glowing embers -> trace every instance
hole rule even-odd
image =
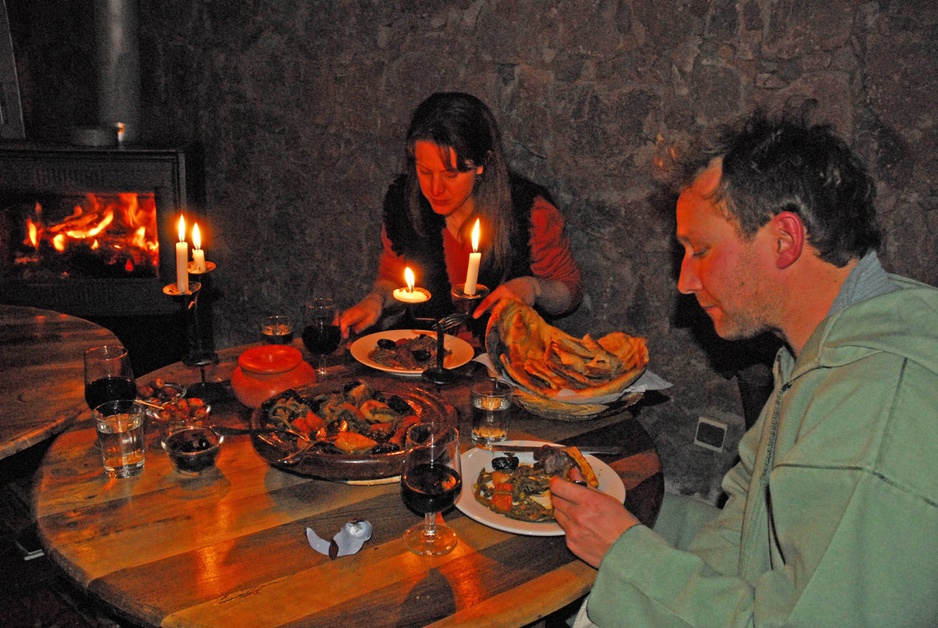
[[[45,275],[93,277],[158,277],[159,255],[155,200],[153,194],[124,193],[86,194],[87,195],[35,203],[31,210],[27,210],[22,231],[23,238],[15,256],[15,264],[23,278]]]

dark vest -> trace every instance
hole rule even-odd
[[[420,199],[420,209],[427,232],[425,236],[420,236],[411,224],[406,206],[406,175],[399,175],[389,187],[384,203],[384,225],[394,252],[420,270],[419,284],[431,292],[431,300],[414,308],[414,316],[438,319],[454,311],[450,294],[452,287],[446,272],[442,231],[445,226],[445,219],[432,211],[429,203],[421,194]],[[513,247],[507,271],[498,272],[483,261],[478,282],[492,289],[510,279],[531,274],[530,266],[531,210],[536,197],[540,196],[550,201],[550,196],[546,189],[518,176],[511,174],[510,179],[512,206],[518,234],[526,234],[523,242],[518,238],[520,246]]]

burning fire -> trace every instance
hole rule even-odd
[[[159,261],[159,245],[156,224],[156,206],[152,195],[129,193],[112,194],[87,194],[80,204],[75,205],[70,215],[53,224],[47,224],[41,204],[36,203],[33,215],[26,218],[24,243],[31,251],[32,255],[21,262],[36,262],[47,256],[72,256],[90,252],[107,266],[121,268],[128,274],[145,267],[157,268]]]

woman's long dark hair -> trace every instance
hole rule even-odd
[[[414,112],[406,137],[407,193],[409,215],[415,230],[422,235],[427,235],[427,226],[420,208],[421,191],[416,173],[415,145],[419,141],[429,141],[440,147],[442,160],[452,171],[467,172],[482,166],[484,172],[477,176],[472,194],[475,212],[462,226],[460,238],[467,239],[476,218],[480,220],[482,231],[480,246],[485,262],[500,270],[507,267],[511,252],[511,245],[516,229],[512,208],[508,169],[495,117],[484,103],[472,95],[456,92],[434,93],[422,102]],[[450,163],[450,148],[455,154],[455,163]]]

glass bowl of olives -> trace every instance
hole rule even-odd
[[[182,474],[197,475],[215,466],[224,438],[209,428],[194,426],[173,432],[166,437],[162,444],[170,459],[176,471]]]

